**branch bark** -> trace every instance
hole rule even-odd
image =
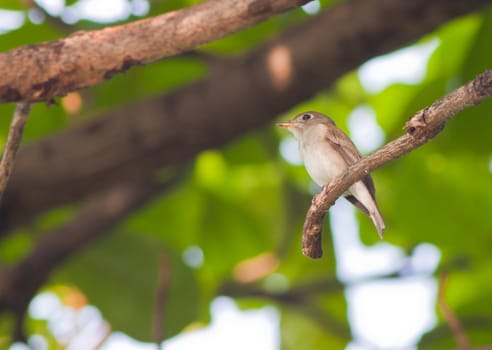
[[[405,128],[407,133],[384,146],[351,166],[342,174],[327,185],[313,198],[312,203],[307,213],[303,229],[302,246],[303,254],[312,258],[318,258],[322,257],[321,242],[321,236],[323,219],[327,211],[338,197],[342,195],[351,185],[382,165],[399,157],[428,142],[433,138],[443,129],[446,122],[462,109],[476,105],[492,95],[492,71],[486,71],[467,84],[455,90],[426,108],[419,111],[406,123]]]
[[[189,50],[207,42],[218,39],[267,19],[274,15],[298,7],[310,0],[209,0],[191,7],[123,25],[111,27],[95,31],[80,31],[60,40],[34,45],[20,47],[0,55],[0,103],[22,101],[33,102],[50,101],[55,97],[65,95],[70,92],[100,83],[136,65],[142,65]]]
[[[4,192],[13,169],[16,155],[22,140],[22,137],[25,124],[27,121],[30,110],[30,104],[26,103],[18,103],[15,110],[11,123],[7,140],[2,157],[0,161],[0,200]]]
[[[161,253],[158,264],[159,268],[159,274],[157,278],[157,286],[155,294],[155,303],[152,326],[152,338],[159,349],[162,343],[165,339],[165,323],[164,318],[166,310],[165,307],[170,285],[171,273],[170,265],[167,256],[163,253]]]
[[[345,2],[322,13],[303,24],[293,28],[248,53],[215,66],[208,77],[165,95],[106,114],[23,149],[19,154],[15,170],[0,208],[0,235],[20,224],[26,224],[42,211],[83,198],[122,181],[138,180],[147,176],[159,167],[189,161],[199,152],[208,148],[219,147],[251,130],[267,125],[279,114],[310,97],[371,57],[399,47],[434,29],[451,18],[477,10],[491,1],[479,0],[462,1],[458,0],[413,0],[355,0]],[[283,76],[273,69],[275,58],[288,61],[289,75]]]
[[[466,331],[461,322],[458,318],[454,312],[447,303],[445,295],[448,277],[446,273],[440,275],[439,279],[437,303],[443,317],[452,332],[459,350],[469,350],[476,349],[471,347]]]

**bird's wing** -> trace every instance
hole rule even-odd
[[[361,159],[361,155],[353,143],[347,135],[342,131],[336,127],[329,127],[327,131],[326,141],[340,154],[347,164],[349,166]],[[368,174],[362,178],[362,182],[366,185],[372,197],[375,198],[375,189],[372,177]],[[352,200],[347,197],[353,204],[357,206]]]

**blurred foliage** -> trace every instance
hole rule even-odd
[[[165,307],[165,320],[167,336],[175,334],[185,327],[189,322],[197,317],[197,310],[200,299],[198,292],[197,283],[190,268],[184,265],[180,258],[180,254],[160,246],[155,240],[140,235],[124,233],[120,230],[117,234],[107,236],[92,248],[85,251],[66,265],[54,278],[54,282],[74,284],[84,292],[90,302],[97,306],[115,329],[126,331],[133,336],[139,339],[150,339],[158,277],[161,267],[159,261],[161,256],[165,256],[167,267],[171,272]]]
[[[278,155],[278,144],[289,135],[273,127],[239,138],[223,149],[203,152],[180,185],[140,210],[116,228],[113,233],[72,258],[69,263],[59,268],[51,283],[77,286],[102,313],[112,327],[149,342],[160,254],[168,258],[171,278],[165,310],[166,336],[176,335],[192,322],[209,320],[208,304],[227,283],[242,285],[234,273],[240,263],[264,253],[271,253],[280,263],[272,272],[281,275],[291,288],[317,280],[336,279],[336,265],[330,235],[324,237],[325,257],[317,262],[301,256],[299,245],[303,219],[311,197],[311,183],[303,168],[289,164]],[[490,250],[492,243],[491,129],[492,100],[464,111],[451,121],[435,141],[377,170],[374,175],[378,190],[378,201],[388,227],[385,239],[407,251],[421,242],[431,242],[441,249],[443,266],[450,266],[457,258],[466,260],[466,267],[449,271],[450,281],[446,293],[450,307],[462,318],[473,345],[492,344],[492,288]],[[347,130],[347,118],[356,106],[367,105],[372,108],[388,140],[401,135],[404,122],[416,112],[451,90],[492,66],[492,10],[451,21],[416,44],[438,39],[439,45],[430,58],[425,79],[414,85],[396,83],[375,94],[364,91],[356,72],[350,72],[330,88],[278,118],[285,119],[304,110],[319,110],[331,115],[342,129]],[[203,76],[210,67],[196,58],[179,56],[135,69],[80,93],[83,107],[76,113],[68,114],[62,104],[55,106],[35,105],[26,129],[25,142],[33,142],[105,111],[123,107],[127,103],[171,90]],[[350,340],[345,297],[342,289],[309,299],[309,308],[275,302],[275,295],[250,304],[247,297],[238,299],[243,307],[273,303],[281,309],[282,349],[343,348]],[[309,19],[309,15],[297,9],[239,33],[200,48],[219,57],[243,52],[296,23]],[[28,252],[40,230],[47,230],[70,218],[76,208],[64,208],[52,212],[33,225],[32,232],[20,232],[0,245],[0,260],[10,265]],[[68,32],[48,21],[35,25],[27,19],[24,26],[0,36],[0,52],[23,45],[64,37]],[[442,320],[422,340],[422,349],[454,348],[453,337]],[[149,16],[196,4],[198,0],[151,1]],[[191,268],[182,261],[182,253],[191,246],[201,247],[204,258],[203,265]],[[369,220],[359,215],[362,240],[368,245],[376,242],[377,238]],[[73,31],[109,25],[86,20],[73,25]],[[23,10],[22,1],[0,0],[0,8]],[[7,333],[13,324],[7,315],[0,319],[1,333]],[[38,333],[50,333],[38,320],[29,320]],[[1,140],[6,138],[9,119],[0,120]],[[0,115],[11,115],[13,105],[0,105]],[[335,1],[320,1],[322,8],[332,6]]]

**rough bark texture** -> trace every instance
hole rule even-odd
[[[123,25],[111,27],[95,31],[80,31],[64,39],[35,45],[20,47],[0,55],[0,103],[20,101],[35,102],[52,100],[55,96],[62,96],[72,91],[94,85],[110,78],[117,73],[121,73],[136,65],[141,65],[188,50],[204,43],[217,39],[255,24],[268,18],[275,14],[300,6],[309,0],[210,0],[191,7]]]
[[[171,93],[106,114],[25,148],[19,153],[15,170],[1,206],[0,235],[16,225],[24,224],[41,212],[59,205],[75,201],[122,181],[141,179],[158,168],[188,161],[204,149],[221,146],[240,135],[267,124],[280,113],[308,98],[369,58],[399,47],[429,32],[451,18],[479,9],[489,2],[484,0],[461,1],[457,0],[439,0],[430,2],[426,0],[354,0],[339,5],[286,32],[262,46],[242,56],[229,60],[214,68],[206,78]],[[289,69],[278,72],[270,62],[280,58]]]
[[[0,200],[6,187],[15,162],[15,157],[21,143],[24,127],[27,121],[30,110],[30,104],[26,103],[19,103],[16,107],[11,123],[7,140],[0,163]]]
[[[302,249],[304,255],[314,258],[322,257],[321,244],[321,231],[324,216],[335,200],[339,197],[354,183],[372,171],[386,163],[395,159],[430,141],[443,129],[446,122],[458,112],[466,107],[473,106],[492,96],[492,70],[479,75],[469,83],[455,90],[430,106],[416,113],[405,126],[407,133],[352,165],[341,175],[332,180],[328,185],[324,186],[322,191],[313,198],[311,206],[308,210],[303,230]]]

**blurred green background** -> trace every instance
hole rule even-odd
[[[323,260],[313,261],[301,255],[300,236],[304,217],[314,188],[303,166],[288,163],[279,153],[279,144],[291,136],[273,125],[236,139],[224,148],[205,151],[198,156],[179,184],[126,219],[112,233],[71,258],[69,262],[59,267],[45,287],[67,300],[67,296],[80,293],[86,302],[96,306],[114,330],[122,331],[139,340],[150,341],[159,256],[166,255],[171,275],[165,310],[166,337],[176,335],[192,324],[204,326],[210,320],[209,303],[219,295],[230,295],[245,309],[274,304],[281,314],[281,344],[284,349],[317,348],[342,349],[352,340],[343,283],[337,280],[335,257],[327,224],[325,228]],[[448,304],[462,322],[470,341],[475,345],[492,344],[492,261],[490,252],[492,248],[492,144],[490,140],[492,104],[490,100],[459,113],[436,139],[406,156],[382,167],[373,174],[378,192],[378,202],[388,227],[385,240],[411,254],[413,248],[423,242],[434,244],[441,251],[440,271],[447,270],[450,278],[445,291]],[[277,118],[284,121],[304,110],[319,110],[331,115],[342,129],[349,132],[348,117],[358,107],[371,108],[387,142],[403,133],[402,126],[414,113],[492,66],[492,8],[481,12],[451,21],[418,41],[415,45],[437,44],[430,56],[424,78],[414,84],[395,82],[374,93],[364,89],[357,71],[348,73],[332,86]],[[32,143],[101,113],[147,97],[164,93],[204,76],[209,68],[203,61],[179,56],[127,71],[104,83],[60,99],[58,106],[34,105],[25,131],[24,143]],[[204,46],[199,49],[219,57],[244,52],[294,24],[308,20],[313,16],[300,9],[273,18],[250,29]],[[100,28],[113,24],[82,20],[72,25],[61,25],[57,16],[50,19],[46,17],[39,25],[29,20],[17,28],[0,35],[0,51],[63,37],[74,31]],[[4,239],[0,245],[0,260],[5,267],[14,264],[27,254],[40,234],[68,220],[76,211],[76,205],[49,212],[31,225]],[[439,312],[438,323],[419,343],[419,348],[439,349],[456,348],[455,340]],[[190,0],[151,1],[146,17],[198,3]],[[28,319],[29,334],[43,334],[54,348],[61,348],[44,320]],[[358,213],[362,241],[369,247],[379,241],[369,220]],[[0,138],[5,142],[13,105],[0,105]],[[13,322],[10,315],[2,314],[0,320],[0,342],[8,345]],[[0,8],[27,13],[23,1],[0,0]],[[252,280],[241,279],[252,258],[255,262]],[[320,11],[329,9],[335,1],[320,1]],[[271,275],[284,277],[281,284],[272,284]],[[196,263],[183,259],[183,252],[189,252]],[[131,21],[141,17],[134,15],[116,22]],[[65,1],[67,7],[77,1]]]

